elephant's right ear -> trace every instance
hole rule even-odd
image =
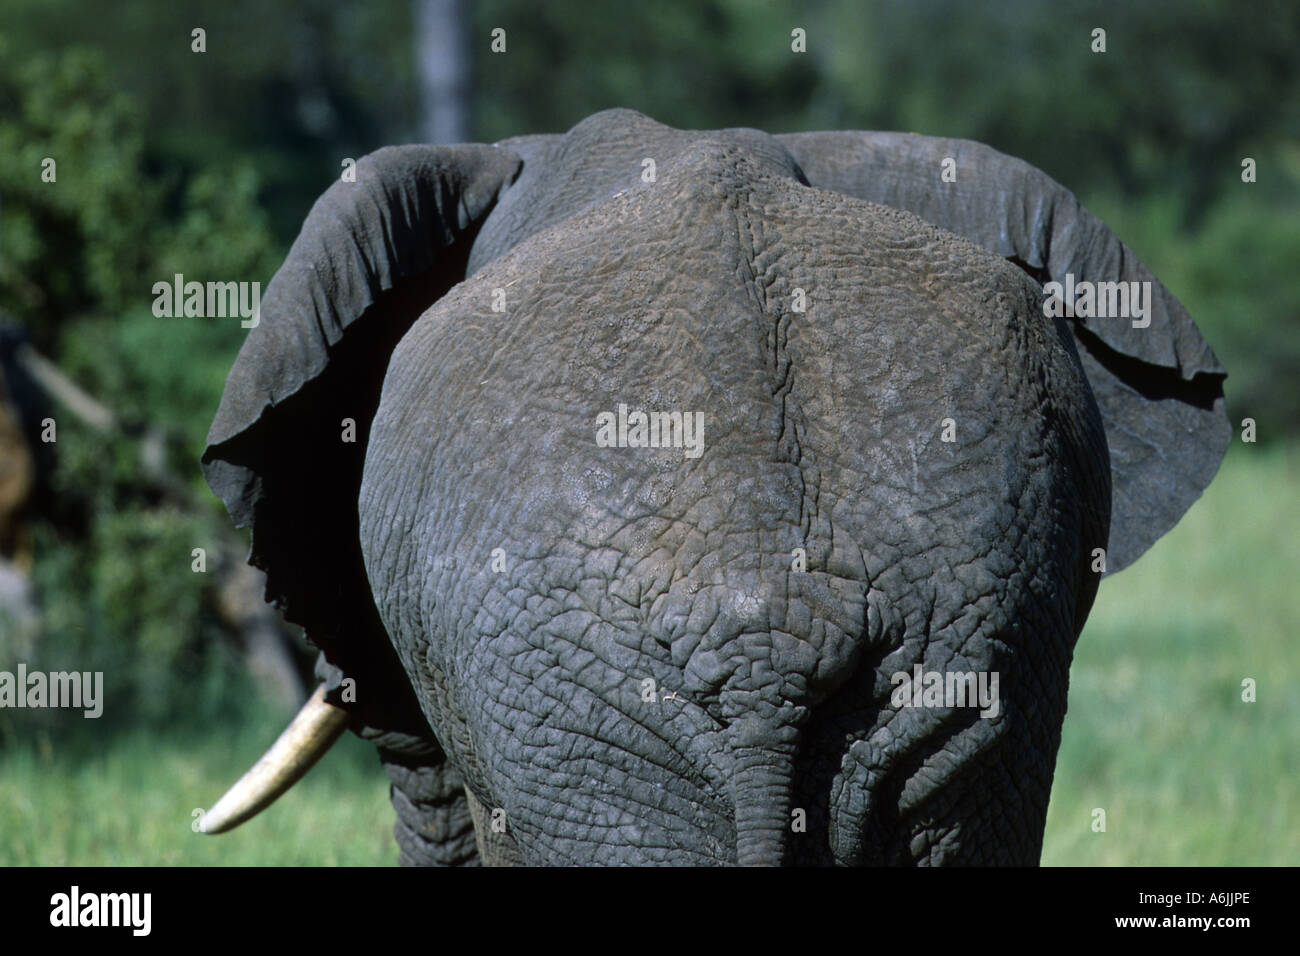
[[[378,626],[358,543],[357,499],[369,430],[392,349],[418,316],[462,278],[473,238],[502,192],[519,174],[521,158],[509,150],[484,145],[389,147],[359,160],[353,181],[335,182],[314,205],[285,261],[265,291],[258,324],[251,329],[230,372],[202,459],[206,478],[239,527],[252,526],[251,563],[267,571],[267,597],[346,670],[345,644]]]
[[[827,131],[776,136],[795,157],[811,185],[908,211],[1012,261],[1040,281],[1148,283],[1147,315],[1137,328],[1129,318],[1072,318],[1069,322],[1080,358],[1102,415],[1111,458],[1112,504],[1106,567],[1112,573],[1130,564],[1175,523],[1214,477],[1232,434],[1223,403],[1224,370],[1182,305],[1103,223],[1084,209],[1071,192],[1031,165],[973,141],[884,132]]]

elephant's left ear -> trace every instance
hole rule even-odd
[[[1112,466],[1112,512],[1107,564],[1110,573],[1134,561],[1176,522],[1213,478],[1232,434],[1224,406],[1223,383],[1226,373],[1184,308],[1135,255],[1069,191],[1032,165],[976,142],[897,133],[843,131],[788,134],[777,137],[794,156],[812,185],[910,212],[1005,257],[1042,282],[1112,282],[1141,283],[1147,312],[1136,328],[1131,317],[1073,318],[1069,323],[1104,422]]]
[[[318,199],[261,302],[259,321],[253,325],[231,370],[202,458],[206,478],[239,526],[253,527],[249,562],[267,571],[267,596],[349,675],[363,665],[348,656],[348,643],[389,646],[378,623],[360,552],[357,501],[369,430],[393,348],[418,316],[465,276],[468,254],[481,226],[520,171],[522,159],[509,149],[473,145],[387,147],[358,160],[354,176],[336,182]]]

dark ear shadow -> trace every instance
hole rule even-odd
[[[328,363],[293,392],[233,436],[206,449],[202,462],[209,485],[225,502],[237,525],[253,528],[249,562],[266,571],[266,598],[291,622],[303,626],[313,644],[370,693],[357,695],[360,702],[374,701],[376,686],[390,687],[398,674],[407,683],[375,608],[359,544],[358,499],[370,425],[378,406],[388,359],[400,339],[424,310],[456,282],[463,268],[464,254],[457,250],[438,265],[384,293],[345,329],[328,355]],[[355,441],[344,441],[345,419],[355,423]],[[380,670],[386,679],[374,681]]]
[[[1216,474],[1231,438],[1231,426],[1225,410],[1222,375],[1200,373],[1186,381],[1177,371],[1148,364],[1112,350],[1087,329],[1071,321],[1079,358],[1097,401],[1105,427],[1112,472],[1112,515],[1107,549],[1106,574],[1117,572],[1133,562],[1178,521]]]

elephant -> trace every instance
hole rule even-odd
[[[590,116],[564,134],[526,135],[491,144],[388,146],[362,159],[313,206],[232,366],[201,462],[209,485],[251,537],[250,562],[267,572],[267,598],[319,648],[318,690],[269,752],[201,821],[206,833],[230,829],[288,788],[346,728],[373,742],[389,777],[403,865],[1037,865],[1074,651],[1101,577],[1130,565],[1177,521],[1213,478],[1230,438],[1221,365],[1180,303],[1106,226],[1041,170],[975,142],[886,132],[688,131],[617,108]]]

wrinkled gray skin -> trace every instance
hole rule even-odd
[[[321,675],[389,769],[403,863],[529,863],[1036,864],[1064,715],[1072,649],[1097,591],[1093,549],[1105,547],[1109,572],[1130,563],[1173,524],[1213,476],[1228,439],[1220,366],[1182,308],[1125,246],[1045,174],[977,143],[898,134],[675,131],[629,110],[593,115],[566,135],[521,137],[492,146],[385,148],[358,163],[358,182],[334,184],[312,210],[232,371],[204,458],[207,477],[238,523],[253,525],[252,562],[268,570],[268,596],[323,649]],[[1045,318],[1040,280],[1153,281],[1152,320]],[[999,674],[999,710],[894,707],[890,675],[914,667]],[[634,409],[704,412],[704,450],[598,447],[598,413]],[[940,181],[943,158],[956,159],[957,182]],[[357,422],[357,442],[339,440],[346,418]],[[356,680],[356,702],[338,693],[344,676]]]

